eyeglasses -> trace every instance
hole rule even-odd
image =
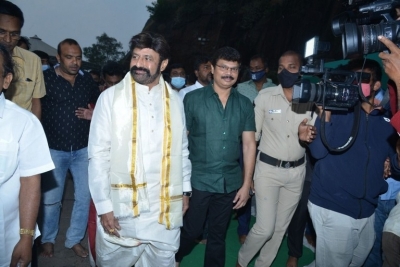
[[[15,40],[19,40],[21,36],[20,33],[21,32],[11,32],[5,31],[0,29],[0,38],[5,38],[8,34],[10,37],[10,39]]]
[[[229,71],[229,70],[233,73],[237,73],[239,71],[240,67],[231,67],[233,68],[223,65],[217,65],[216,63],[217,68],[218,67],[225,72]]]

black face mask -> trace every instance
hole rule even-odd
[[[277,75],[280,83],[283,88],[289,88],[293,87],[294,83],[298,80],[299,74],[299,72],[293,73],[292,73],[285,69],[284,69]]]

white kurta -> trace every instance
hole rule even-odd
[[[139,124],[137,128],[140,132],[142,148],[144,170],[146,175],[147,187],[150,203],[150,212],[141,212],[137,218],[124,218],[119,220],[121,227],[121,236],[136,238],[145,244],[150,243],[158,249],[175,252],[179,246],[179,239],[180,229],[167,230],[165,226],[157,222],[160,210],[160,181],[164,119],[163,117],[162,88],[163,83],[156,86],[149,90],[147,86],[136,83],[138,118]],[[111,111],[114,95],[114,86],[102,93],[96,105],[92,120],[89,141],[89,183],[92,196],[98,214],[103,214],[112,211],[110,195],[110,183],[108,175],[110,164],[111,120]],[[183,127],[182,163],[183,169],[183,191],[191,191],[190,182],[191,165],[188,156],[186,128]],[[103,241],[99,242],[98,237],[106,235],[98,221],[96,244],[97,257],[104,257],[111,261],[112,258],[117,257],[117,261],[121,264],[121,257],[116,253],[106,254],[117,248]],[[179,99],[177,92],[172,92],[171,99],[171,104],[177,103],[181,105],[181,101],[172,101],[173,97]],[[184,113],[182,104],[182,120],[184,126]],[[128,158],[126,164],[130,164]]]
[[[0,96],[0,267],[9,266],[13,249],[20,237],[19,232],[20,227],[19,218],[19,202],[20,178],[31,176],[45,172],[55,168],[51,159],[46,138],[42,127],[38,119],[31,113],[19,107],[15,104],[5,99],[3,93]],[[36,225],[36,237],[40,234]]]

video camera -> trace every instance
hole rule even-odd
[[[308,79],[303,79],[293,86],[293,102],[298,103],[304,103],[313,102],[324,107],[324,109],[331,110],[347,110],[356,105],[360,97],[360,90],[359,85],[360,75],[363,80],[369,79],[369,73],[359,73],[333,69],[326,69],[324,75],[323,82],[315,83],[311,83]],[[364,77],[368,75],[368,78]]]
[[[304,56],[307,60],[307,64],[302,66],[301,73],[305,74],[322,75],[320,82],[316,83],[312,83],[307,78],[295,83],[293,87],[293,103],[306,103],[313,102],[324,107],[324,109],[331,110],[343,110],[345,111],[355,106],[359,99],[363,97],[361,88],[358,84],[362,81],[369,80],[370,77],[368,73],[362,73],[351,71],[336,69],[324,68],[324,60],[320,59],[318,62],[315,58],[319,51],[328,51],[330,47],[329,43],[320,42],[318,37],[314,37],[307,42]]]
[[[343,57],[346,58],[353,55],[363,55],[375,52],[383,51],[387,48],[376,38],[380,35],[383,35],[398,45],[400,45],[400,21],[394,20],[398,17],[396,9],[398,7],[400,12],[400,0],[380,0],[369,3],[364,0],[350,0],[348,7],[346,12],[339,15],[332,20],[332,29],[335,36],[342,35],[342,41]],[[321,105],[326,109],[335,110],[333,109],[346,110],[353,107],[359,100],[368,101],[362,93],[360,82],[365,79],[366,73],[357,73],[348,71],[329,69],[324,69],[324,59],[317,61],[316,58],[318,51],[328,51],[330,48],[330,43],[320,42],[318,37],[314,37],[307,42],[304,56],[307,60],[307,64],[301,68],[302,73],[306,74],[310,73],[322,76],[320,83],[312,83],[304,79],[293,86],[293,101],[296,103],[315,102]]]
[[[317,83],[312,83],[308,80],[304,79],[294,84],[293,89],[292,102],[294,103],[291,108],[297,104],[307,103],[308,105],[315,103],[322,106],[321,120],[325,120],[325,110],[342,110],[347,111],[355,105],[354,112],[355,116],[353,126],[348,141],[338,147],[333,147],[327,142],[325,131],[325,124],[321,123],[321,130],[320,134],[323,144],[327,147],[329,151],[336,152],[342,152],[348,149],[354,142],[358,131],[360,119],[360,111],[361,105],[356,105],[363,96],[360,84],[364,80],[369,82],[370,78],[369,74],[344,70],[324,68],[323,64],[324,60],[320,60],[320,63],[314,61],[314,56],[320,50],[327,46],[318,44],[318,38],[315,37],[307,42],[305,56],[307,59],[307,64],[302,67],[302,74],[310,73],[319,75],[323,74],[321,81]]]
[[[362,55],[384,51],[386,48],[377,38],[380,34],[386,37],[396,44],[400,46],[400,21],[395,21],[399,16],[397,13],[396,8],[400,7],[400,0],[380,0],[367,4],[363,1],[358,0],[354,3],[350,0],[347,11],[339,15],[332,20],[332,31],[335,36],[342,36],[343,59],[353,55]]]
[[[348,110],[354,106],[354,120],[352,129],[347,142],[343,145],[338,147],[332,147],[328,144],[325,133],[325,123],[321,124],[321,137],[322,141],[329,151],[336,152],[342,152],[348,149],[354,142],[356,138],[360,121],[361,105],[357,104],[359,100],[368,101],[362,92],[361,83],[370,82],[370,74],[363,72],[355,72],[346,70],[332,69],[324,68],[324,60],[315,61],[315,56],[319,50],[326,50],[327,47],[315,37],[307,42],[305,56],[307,64],[301,68],[303,74],[311,73],[323,76],[319,83],[312,83],[308,80],[303,79],[293,86],[293,103],[308,103],[313,102],[322,105],[323,111],[321,115],[321,120],[325,120],[325,110]],[[380,0],[364,5],[364,1],[360,0],[356,0],[355,6],[359,6],[358,11],[349,10],[345,13],[338,16],[332,21],[332,29],[335,36],[342,35],[342,39],[343,59],[353,55],[365,55],[371,53],[385,50],[387,48],[376,38],[380,35],[383,35],[398,45],[400,44],[400,21],[394,20],[399,16],[394,14],[396,8],[400,6],[400,1],[390,0]],[[349,0],[349,7],[352,8],[353,4],[353,0]],[[371,24],[378,22],[378,24]]]

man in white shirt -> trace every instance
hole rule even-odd
[[[196,83],[192,85],[182,89],[179,91],[179,95],[183,101],[186,94],[192,91],[206,86],[210,83],[212,79],[211,68],[211,63],[208,57],[202,56],[195,58],[194,68],[194,72],[197,78]]]
[[[183,215],[189,206],[191,165],[188,156],[188,146],[183,105],[177,93],[162,79],[161,72],[167,67],[170,56],[169,47],[162,35],[150,33],[141,33],[131,38],[130,45],[132,56],[130,65],[131,70],[120,83],[103,92],[97,102],[92,119],[89,138],[89,186],[98,215],[96,239],[96,262],[98,266],[174,266],[175,262],[174,256],[179,246],[180,229]]]
[[[32,255],[32,247],[34,238],[40,235],[36,223],[40,200],[40,193],[41,173],[54,169],[54,165],[51,159],[47,142],[43,129],[38,119],[31,113],[21,108],[4,97],[3,89],[7,89],[13,77],[13,65],[11,56],[4,46],[0,45],[0,160],[0,267],[17,266],[25,267],[30,264]]]

